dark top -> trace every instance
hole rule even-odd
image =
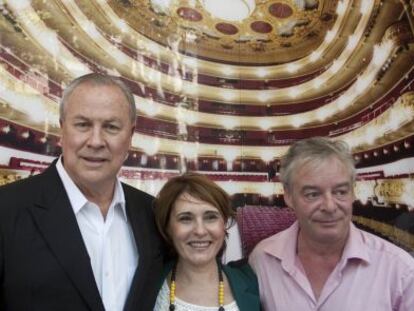
[[[261,310],[257,278],[254,272],[248,264],[246,259],[242,259],[242,260],[231,262],[226,265],[223,265],[223,271],[227,278],[230,285],[233,296],[240,310],[241,311],[257,311]],[[175,261],[169,261],[164,267],[162,277],[159,283],[159,289],[161,289],[163,283],[172,269]]]
[[[81,311],[85,310],[104,311],[104,307],[95,281],[88,253],[83,241],[72,207],[54,163],[41,174],[0,187],[0,310],[63,311]],[[127,185],[123,184],[127,214],[134,236],[139,256],[139,260],[127,299],[124,310],[139,311],[153,310],[158,290],[158,281],[162,272],[163,256],[163,244],[156,229],[151,206],[153,197]]]

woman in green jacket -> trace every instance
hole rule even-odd
[[[172,260],[165,265],[163,278],[160,282],[160,289],[154,311],[205,311],[209,310],[230,311],[253,311],[260,310],[260,305],[257,281],[256,277],[246,261],[241,261],[223,265],[220,259],[225,247],[225,242],[228,226],[234,213],[231,207],[228,195],[212,181],[200,174],[189,173],[170,179],[162,188],[155,201],[155,214],[157,225],[170,250]]]

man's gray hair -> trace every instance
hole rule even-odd
[[[136,110],[135,101],[132,93],[128,87],[117,77],[109,75],[98,73],[90,73],[77,78],[72,81],[65,89],[62,97],[60,103],[59,112],[60,116],[59,117],[62,122],[65,116],[65,106],[69,98],[75,89],[79,86],[86,83],[90,84],[94,86],[117,86],[122,92],[127,100],[129,105],[130,115],[131,124],[135,124],[136,116]]]
[[[353,182],[355,181],[356,175],[355,163],[352,154],[348,145],[343,141],[338,140],[336,141],[323,137],[313,137],[297,141],[291,145],[288,151],[281,161],[280,175],[280,179],[284,186],[290,189],[293,174],[304,165],[311,162],[318,163],[329,158],[334,157],[341,161],[347,169]]]

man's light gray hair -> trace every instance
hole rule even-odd
[[[293,175],[304,165],[310,163],[310,162],[319,163],[334,156],[344,164],[348,171],[352,182],[355,182],[356,174],[355,163],[352,154],[348,145],[343,141],[338,140],[336,141],[323,137],[314,137],[300,140],[291,145],[288,151],[281,161],[280,175],[280,179],[284,186],[290,189]]]
[[[117,77],[109,75],[98,73],[90,73],[77,78],[72,81],[65,89],[62,97],[60,102],[59,113],[59,117],[61,121],[64,120],[65,114],[65,107],[69,98],[75,89],[79,86],[86,83],[90,84],[94,86],[117,86],[121,90],[125,97],[129,105],[130,119],[132,124],[135,124],[136,116],[136,110],[135,101],[133,95],[128,87]]]

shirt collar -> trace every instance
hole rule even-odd
[[[282,267],[288,271],[293,271],[295,265],[296,259],[297,240],[297,236],[299,229],[298,221],[295,221],[290,227],[285,230],[280,232],[276,235],[270,238],[270,240],[265,247],[264,250],[268,254],[277,258],[281,261]],[[278,242],[271,242],[272,239],[278,239]]]
[[[343,251],[341,262],[345,265],[349,259],[359,259],[364,261],[368,263],[371,261],[370,258],[367,247],[360,231],[352,222],[350,226],[348,239]]]
[[[68,174],[63,165],[62,160],[60,156],[56,164],[56,168],[70,201],[73,210],[75,215],[89,202]],[[119,206],[121,208],[123,217],[127,221],[126,209],[125,205],[125,197],[122,186],[120,180],[116,178],[114,194],[110,207],[115,206]]]
[[[277,234],[278,235],[277,239],[282,242],[278,242],[272,243],[271,241],[273,237],[271,237],[269,243],[265,246],[264,251],[270,255],[280,259],[283,267],[288,271],[294,268],[296,260],[297,239],[299,228],[298,221],[295,221],[289,228]],[[343,253],[340,262],[342,266],[341,269],[351,259],[359,259],[369,263],[370,259],[366,245],[360,232],[352,222],[350,226],[349,236],[345,245]]]

